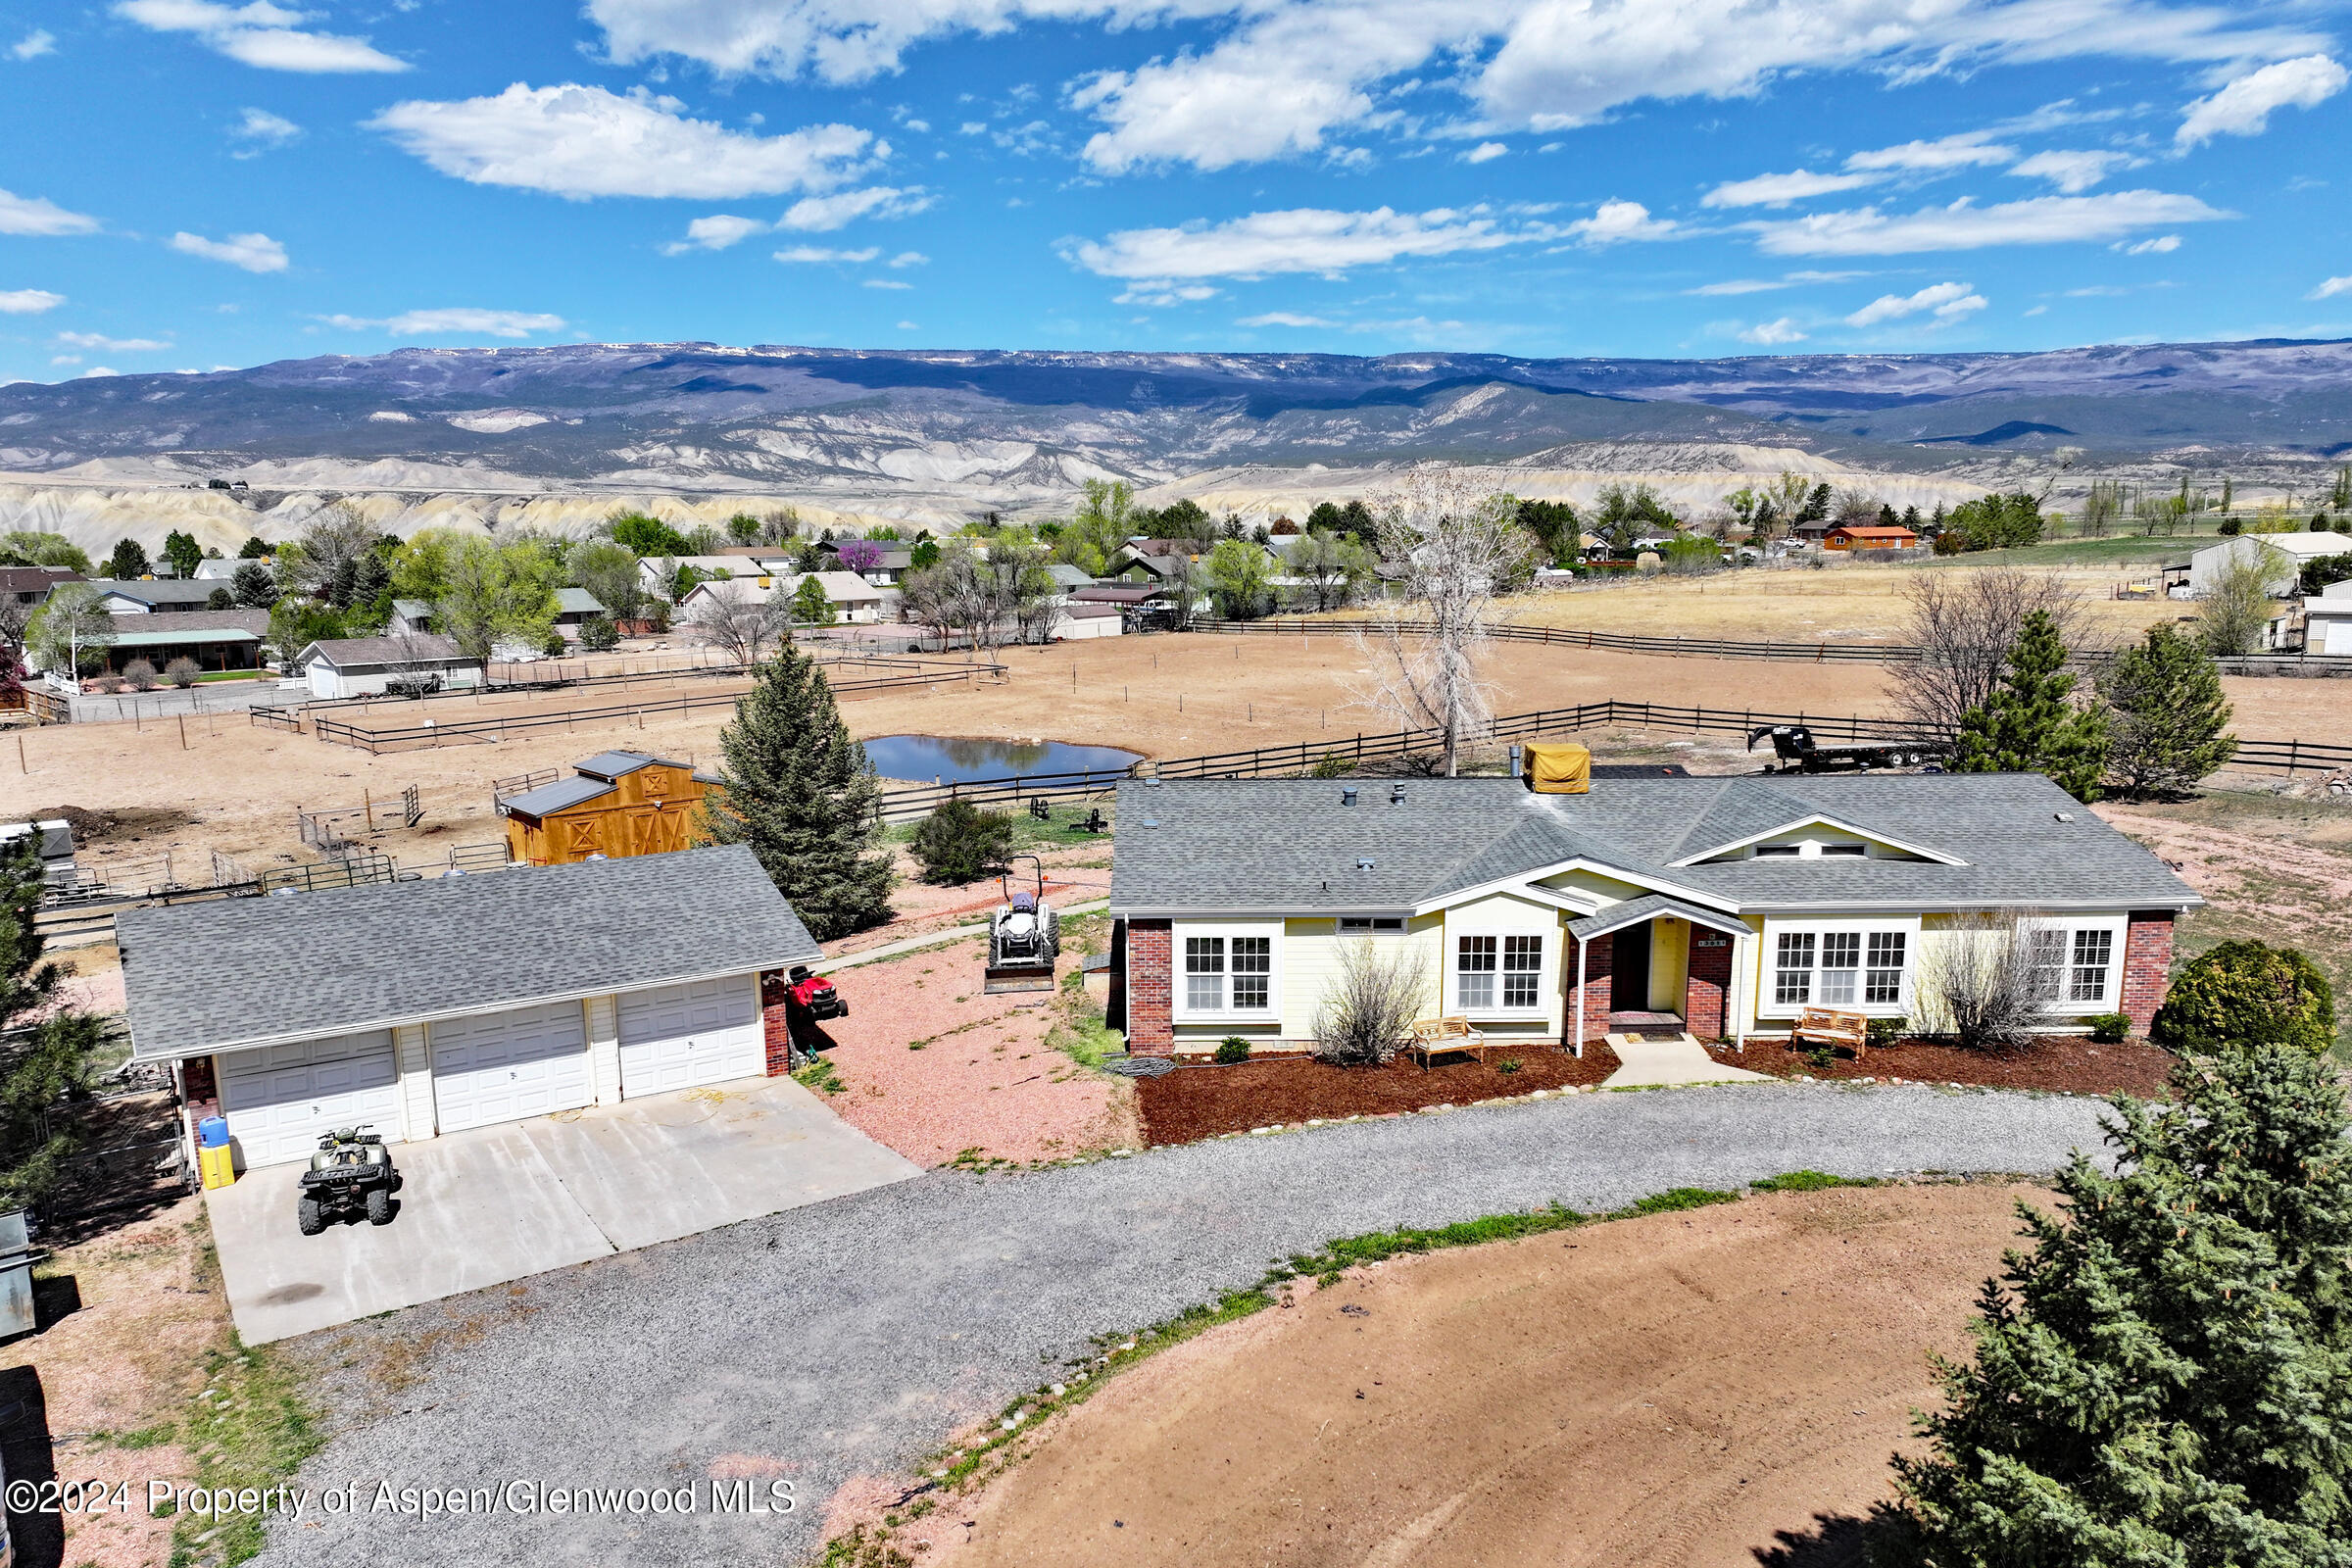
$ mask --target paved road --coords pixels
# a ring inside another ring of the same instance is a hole
[[[516,1297],[496,1290],[297,1343],[336,1388],[369,1389],[358,1369],[405,1341],[417,1380],[387,1396],[379,1386],[340,1406],[349,1425],[302,1473],[306,1486],[499,1487],[519,1479],[561,1486],[674,1487],[760,1459],[786,1463],[808,1507],[788,1519],[519,1517],[508,1512],[421,1523],[383,1513],[274,1527],[263,1563],[419,1562],[492,1564],[794,1561],[821,1541],[821,1502],[850,1475],[897,1473],[961,1423],[1051,1378],[1055,1363],[1087,1353],[1090,1334],[1141,1326],[1258,1277],[1269,1259],[1336,1236],[1561,1202],[1601,1209],[1676,1185],[1734,1186],[1807,1165],[1851,1175],[1924,1171],[2046,1171],[2096,1138],[2096,1102],[1993,1094],[1748,1085],[1562,1100],[1176,1149],[1061,1170],[983,1177],[947,1172],[542,1277]]]

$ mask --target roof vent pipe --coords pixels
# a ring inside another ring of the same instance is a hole
[[[1393,785],[1390,801],[1391,806],[1403,804],[1406,799],[1406,794],[1403,784],[1400,782]]]
[[[1353,807],[1357,804],[1359,791],[1354,787],[1344,787],[1342,792],[1341,803],[1345,807]]]

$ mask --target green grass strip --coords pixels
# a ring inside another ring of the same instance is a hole
[[[193,1486],[215,1490],[269,1489],[288,1483],[299,1466],[322,1446],[325,1438],[300,1398],[299,1380],[284,1358],[266,1348],[247,1348],[232,1336],[226,1348],[206,1352],[207,1389],[192,1399],[178,1433],[197,1463]],[[258,1512],[225,1514],[216,1521],[190,1511],[174,1523],[172,1568],[203,1562],[228,1567],[254,1557],[263,1548],[267,1515]]]

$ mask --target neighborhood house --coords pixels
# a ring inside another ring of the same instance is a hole
[[[450,688],[471,688],[484,684],[483,662],[462,654],[454,639],[428,632],[313,641],[298,652],[289,663],[306,678],[315,698],[343,699]]]
[[[1423,979],[1422,1014],[1462,1017],[1491,1040],[1581,1046],[1618,1029],[1680,1026],[1703,1040],[1787,1036],[1808,1004],[1937,1027],[1930,968],[1986,912],[2025,915],[2050,1029],[2076,1030],[2087,1016],[2123,1011],[2143,1031],[2164,994],[2176,916],[2203,901],[2156,858],[2036,773],[1594,778],[1584,784],[1569,771],[1530,788],[1510,779],[1136,781],[1121,785],[1113,881],[1112,1021],[1140,1054],[1201,1054],[1232,1034],[1265,1048],[1305,1049],[1348,942],[1407,954]]]
[[[369,1123],[389,1141],[412,1141],[595,1104],[783,1071],[788,1064],[787,969],[818,959],[818,946],[744,846],[552,867],[131,909],[118,919],[133,1061],[172,1064],[194,1120],[223,1115],[240,1167],[299,1161],[330,1128]]]

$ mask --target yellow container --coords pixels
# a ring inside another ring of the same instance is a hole
[[[199,1148],[199,1161],[202,1186],[207,1190],[231,1186],[236,1178],[233,1166],[231,1146],[224,1146]]]
[[[1584,794],[1590,790],[1591,754],[1585,746],[1573,744],[1531,743],[1523,749],[1522,776],[1527,786],[1534,793]]]

